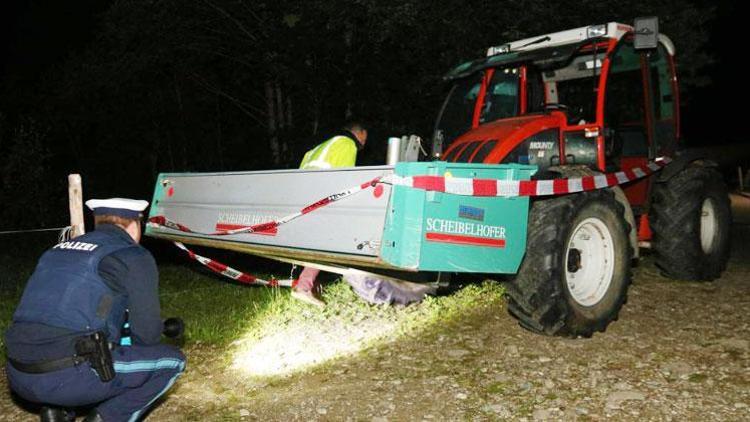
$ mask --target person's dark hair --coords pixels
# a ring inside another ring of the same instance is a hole
[[[98,226],[102,224],[110,224],[119,226],[123,228],[127,227],[132,223],[130,222],[139,221],[138,219],[131,219],[113,215],[95,215],[94,218],[95,226]]]
[[[360,120],[354,120],[350,119],[344,124],[343,129],[351,132],[356,131],[368,130],[365,124]]]

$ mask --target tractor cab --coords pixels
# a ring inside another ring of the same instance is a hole
[[[674,46],[667,37],[652,32],[654,43],[646,48],[636,48],[636,30],[631,26],[618,23],[590,26],[521,40],[489,49],[486,57],[461,64],[443,78],[452,85],[439,114],[433,137],[433,154],[436,159],[454,162],[535,164],[543,171],[552,166],[571,164],[585,165],[599,171],[613,171],[642,164],[658,156],[672,154],[679,136],[678,92],[674,66]],[[647,189],[644,183],[629,187],[626,192],[633,205],[644,203]]]

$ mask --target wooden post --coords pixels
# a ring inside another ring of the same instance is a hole
[[[71,174],[68,176],[69,192],[69,209],[70,213],[71,237],[72,238],[79,236],[85,233],[82,198],[82,185],[81,176],[78,174]]]

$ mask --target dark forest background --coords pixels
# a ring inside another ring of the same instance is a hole
[[[304,151],[327,136],[352,115],[371,123],[370,140],[358,163],[377,164],[384,162],[386,137],[412,132],[427,138],[445,90],[440,78],[448,69],[462,61],[483,55],[487,47],[519,38],[614,20],[631,23],[636,16],[659,15],[661,29],[677,46],[686,140],[693,143],[713,143],[727,140],[739,132],[739,111],[724,104],[722,93],[739,83],[739,61],[730,57],[740,46],[737,10],[731,2],[630,0],[626,2],[580,1],[353,0],[347,1],[153,0],[2,1],[0,11],[0,229],[63,225],[67,222],[66,174],[79,171],[83,176],[85,197],[131,196],[149,199],[158,172],[222,171],[296,167]],[[714,124],[719,118],[725,123],[719,133]]]

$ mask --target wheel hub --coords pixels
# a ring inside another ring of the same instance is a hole
[[[566,270],[565,274],[567,287],[573,300],[583,306],[593,306],[600,302],[608,291],[614,275],[615,257],[615,249],[613,237],[608,226],[600,218],[590,217],[580,222],[573,230],[568,242],[566,250]]]
[[[573,248],[568,251],[567,266],[567,271],[571,273],[577,272],[581,267],[581,250]]]
[[[716,209],[713,200],[707,197],[703,202],[701,207],[700,226],[700,241],[703,252],[707,254],[713,252],[716,243],[715,241],[719,225],[717,220]]]

